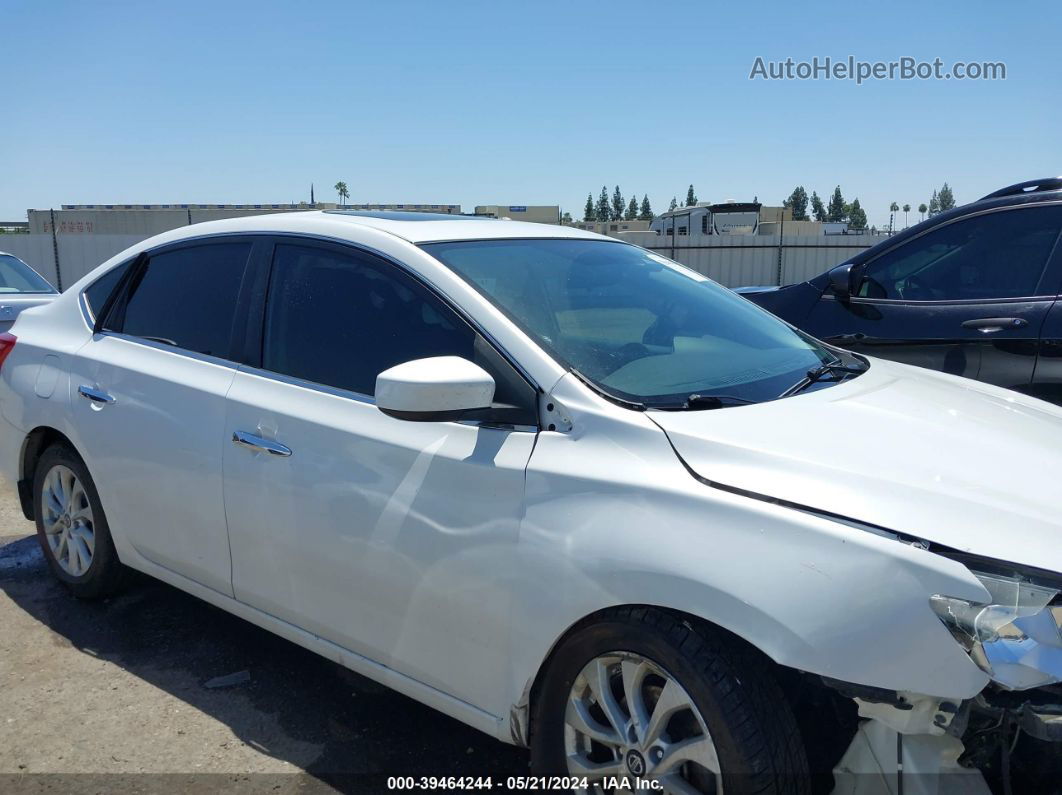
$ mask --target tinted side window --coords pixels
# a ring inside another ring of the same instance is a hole
[[[112,292],[131,265],[132,260],[114,267],[83,291],[91,314],[95,318],[103,307]]]
[[[866,297],[920,301],[935,300],[982,300],[1034,296],[1048,258],[1062,227],[1062,206],[1050,206],[1001,211],[957,221],[930,232],[878,257],[868,264],[859,295]]]
[[[199,353],[225,358],[231,356],[231,337],[238,296],[251,245],[243,242],[198,245],[153,255],[132,280],[119,318],[108,317],[108,328]]]
[[[367,395],[374,395],[376,375],[394,365],[419,358],[449,355],[475,360],[475,333],[436,298],[396,268],[365,255],[349,255],[311,246],[277,245],[267,305],[263,346],[263,367],[271,371]]]

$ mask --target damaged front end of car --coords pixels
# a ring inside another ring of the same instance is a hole
[[[1052,572],[993,561],[937,547],[931,551],[962,562],[984,587],[990,597],[981,603],[937,593],[930,597],[930,607],[974,662],[991,680],[977,696],[960,702],[920,694],[884,690],[823,679],[830,688],[856,701],[861,722],[844,756],[834,769],[835,793],[983,793],[1054,792],[1062,767],[1062,576]]]

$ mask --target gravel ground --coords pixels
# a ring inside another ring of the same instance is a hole
[[[51,578],[38,546],[33,525],[22,517],[12,490],[0,480],[0,790],[4,792],[281,792],[384,791],[388,775],[525,775],[527,753],[501,743],[167,585],[142,576],[122,595],[97,603],[77,601]],[[207,688],[209,680],[233,674],[244,681]]]

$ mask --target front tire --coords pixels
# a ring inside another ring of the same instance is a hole
[[[54,444],[45,450],[38,461],[34,478],[34,510],[38,539],[53,574],[78,598],[91,599],[107,596],[119,590],[125,579],[125,568],[119,560],[110,535],[108,524],[93,481],[83,461],[71,448],[64,444]]]
[[[531,730],[531,765],[536,775],[587,776],[591,793],[612,790],[602,784],[611,779],[638,791],[636,779],[657,780],[665,792],[694,793],[782,793],[802,795],[810,790],[808,765],[799,730],[765,657],[739,640],[713,627],[692,623],[663,610],[646,606],[611,610],[599,621],[578,629],[554,651],[535,699]]]

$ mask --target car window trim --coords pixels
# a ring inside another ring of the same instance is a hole
[[[241,351],[237,343],[246,332],[237,328],[247,321],[241,306],[247,298],[245,294],[254,278],[248,279],[254,269],[256,252],[261,244],[261,237],[240,232],[201,236],[170,242],[141,251],[118,283],[93,325],[93,336],[110,335],[131,341],[137,341],[158,349],[207,360],[238,364]],[[149,339],[105,327],[108,323],[118,316],[124,324],[124,310],[129,298],[129,287],[153,257],[178,251],[212,245],[222,245],[243,242],[250,246],[241,276],[229,332],[226,357],[205,354],[185,348],[157,343]],[[84,290],[80,296],[84,301]]]
[[[844,299],[844,303],[867,305],[882,304],[886,305],[941,306],[957,305],[962,306],[976,306],[994,304],[1054,302],[1059,296],[1052,294],[1042,294],[1044,295],[980,299],[940,299],[919,301],[911,299],[895,299],[860,297],[854,296],[848,299]],[[822,299],[836,301],[841,300],[831,293],[822,295]]]
[[[206,354],[170,345],[148,338],[136,336],[112,330],[105,329],[94,336],[102,338],[107,337],[147,347],[161,352],[192,359],[217,366],[222,366],[234,370],[238,369],[241,363],[233,359]]]
[[[241,373],[266,380],[368,405],[373,406],[377,404],[374,396],[321,383],[269,370],[264,368],[237,362],[236,370]],[[450,420],[441,422],[448,424],[499,429],[528,433],[538,433],[541,429],[539,425],[503,424],[485,420]]]
[[[865,277],[866,269],[877,260],[916,241],[929,234],[959,222],[973,218],[996,213],[1025,210],[1041,207],[1062,205],[1062,200],[1040,202],[1031,202],[977,210],[954,217],[945,222],[934,225],[911,237],[904,239],[876,254],[871,258],[855,264],[862,272],[860,277]],[[877,302],[895,304],[916,304],[921,305],[964,302],[975,304],[1019,300],[1028,300],[1021,297],[1012,298],[974,299],[946,299],[930,301],[919,301],[903,299],[887,299],[852,296],[848,301]],[[1044,261],[1039,279],[1036,286],[1037,294],[1031,299],[1054,298],[1055,294],[1040,292],[1048,287],[1048,279],[1062,235],[1061,228]],[[836,297],[831,293],[826,293],[831,299]]]
[[[239,238],[271,238],[277,241],[284,239],[300,239],[305,241],[330,243],[339,247],[368,253],[381,259],[398,268],[432,292],[476,331],[511,365],[537,394],[544,395],[545,390],[520,362],[511,355],[502,344],[471,315],[447,297],[437,285],[424,275],[412,269],[394,256],[368,245],[344,238],[316,233],[263,230],[242,230],[238,232],[211,232],[170,241],[138,252],[137,256],[154,254],[173,247],[194,243]],[[623,241],[604,241],[623,245]],[[559,237],[555,239],[572,239],[565,237]],[[498,238],[483,238],[490,241]],[[421,252],[428,256],[429,252]]]
[[[147,258],[147,252],[141,252],[134,257],[120,263],[95,280],[80,293],[86,311],[92,319],[90,323],[94,335],[103,333],[104,327],[115,307],[124,297],[129,282],[134,271],[142,267]],[[86,292],[101,279],[114,270],[123,267],[127,268],[109,295],[98,313],[93,313],[88,303]]]
[[[368,255],[386,265],[395,268],[431,294],[466,324],[477,335],[483,338],[498,355],[504,359],[537,395],[545,395],[544,390],[517,360],[474,318],[451,300],[429,279],[392,256],[371,247],[356,242],[313,234],[299,233],[269,233],[273,239],[273,247],[269,257],[269,274],[264,293],[261,297],[261,310],[260,343],[264,342],[265,305],[272,282],[276,245],[292,241],[296,241],[349,255],[351,251]],[[421,252],[428,256],[430,252]]]

